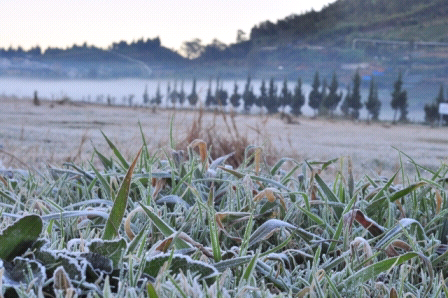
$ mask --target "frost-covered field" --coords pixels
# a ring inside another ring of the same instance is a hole
[[[106,150],[107,145],[103,140],[101,129],[112,140],[125,156],[130,157],[141,147],[142,143],[138,120],[141,123],[148,147],[152,151],[165,148],[169,144],[170,122],[173,116],[173,136],[179,146],[183,144],[185,149],[185,140],[200,112],[189,111],[159,110],[154,113],[149,109],[73,103],[58,104],[54,102],[43,101],[41,106],[33,106],[31,100],[17,100],[1,98],[0,103],[0,145],[3,151],[0,156],[3,167],[23,167],[17,160],[4,152],[12,154],[23,162],[38,167],[43,167],[47,164],[61,165],[65,161],[85,162],[91,159],[95,147]],[[288,156],[303,160],[327,160],[350,155],[354,163],[354,175],[371,174],[393,174],[397,168],[400,160],[400,154],[394,147],[409,155],[419,164],[435,169],[448,159],[448,131],[446,127],[436,128],[420,125],[390,125],[386,123],[356,123],[345,120],[311,119],[304,117],[298,118],[299,124],[287,124],[277,116],[238,115],[233,118],[239,137],[246,137],[249,144],[264,145],[270,161],[282,156]],[[212,135],[223,135],[230,139],[236,137],[231,117],[228,113],[225,120],[222,114],[202,113],[202,133],[213,131]],[[407,159],[402,156],[405,166],[412,168]]]

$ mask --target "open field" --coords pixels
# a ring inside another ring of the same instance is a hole
[[[0,171],[0,297],[199,297],[447,297],[448,244],[446,138],[446,129],[411,125],[396,126],[300,118],[300,124],[286,124],[276,117],[237,115],[124,108],[46,102],[34,108],[29,101],[1,100],[1,167],[41,167],[48,163],[59,166],[45,171]],[[348,155],[353,157],[355,176],[349,159],[341,160],[345,171],[338,172],[339,163],[305,164],[304,159],[327,159]],[[391,145],[406,151],[420,163],[418,175],[413,175],[406,158],[399,163],[399,154]],[[263,145],[241,159],[242,152],[250,144]],[[284,164],[286,155],[298,159],[289,170]],[[433,167],[445,162],[438,170],[422,174],[422,167]],[[387,175],[398,169],[398,173],[386,179],[375,177],[375,171]],[[74,162],[69,170],[59,167],[66,159]],[[184,156],[178,151],[172,152],[170,148],[180,149],[191,146]],[[233,156],[223,155],[228,149],[238,151]],[[141,122],[144,139],[139,135],[138,118]],[[199,137],[209,142],[208,149],[202,141],[193,140]],[[148,150],[138,148],[147,140]],[[216,159],[210,164],[206,151]],[[96,165],[84,163],[91,158]],[[235,161],[238,168],[228,168]],[[174,138],[169,138],[171,125]],[[110,138],[103,138],[100,129]]]
[[[140,120],[150,151],[154,152],[160,148],[168,148],[169,143],[170,119],[174,114],[173,132],[174,140],[180,144],[186,144],[185,140],[200,112],[192,111],[158,110],[154,113],[149,109],[74,103],[60,103],[45,101],[39,106],[33,106],[31,100],[19,100],[0,98],[0,161],[4,167],[22,167],[17,159],[36,167],[42,167],[48,164],[60,165],[65,161],[83,162],[91,158],[94,146],[102,152],[107,152],[108,146],[101,134],[101,130],[112,140],[127,158],[134,156],[142,144],[138,122]],[[379,174],[389,176],[398,168],[400,153],[392,147],[400,149],[421,165],[435,169],[448,160],[448,131],[447,127],[435,128],[415,124],[399,125],[391,125],[387,123],[368,123],[342,120],[298,118],[298,124],[287,124],[277,116],[252,116],[238,115],[233,118],[236,126],[235,131],[230,114],[226,115],[227,126],[222,115],[209,112],[202,115],[202,128],[214,134],[221,133],[228,139],[246,137],[250,144],[265,146],[265,152],[274,160],[279,157],[289,156],[300,160],[326,160],[350,155],[353,160],[355,174]]]

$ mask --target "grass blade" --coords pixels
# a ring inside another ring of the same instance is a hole
[[[118,230],[121,223],[127,206],[127,202],[130,188],[132,175],[138,159],[141,153],[142,149],[140,149],[132,164],[128,169],[126,176],[123,180],[115,200],[105,227],[104,233],[102,238],[105,240],[109,240],[118,235]]]
[[[113,151],[114,153],[121,163],[124,169],[128,169],[129,168],[129,164],[127,162],[123,157],[119,151],[116,147],[109,139],[104,133],[105,132],[101,131],[102,134],[106,140],[109,146]]]

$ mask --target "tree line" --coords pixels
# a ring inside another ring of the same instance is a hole
[[[216,78],[215,89],[212,88],[212,79],[210,79],[204,100],[205,108],[232,106],[235,110],[241,108],[245,113],[249,113],[252,107],[264,108],[268,114],[274,114],[280,112],[284,113],[289,105],[290,114],[297,116],[302,114],[301,108],[306,104],[306,97],[302,89],[302,78],[297,78],[292,92],[288,86],[289,81],[285,78],[279,90],[276,82],[273,77],[268,81],[263,79],[257,96],[254,91],[251,76],[248,76],[244,85],[244,89],[240,91],[239,85],[235,82],[231,94],[223,88],[223,82],[220,78]],[[360,118],[360,111],[364,106],[368,113],[368,121],[378,121],[382,105],[378,93],[378,87],[373,77],[370,81],[369,91],[366,100],[362,102],[361,89],[361,76],[357,71],[348,86],[344,96],[340,90],[337,76],[334,71],[330,84],[325,78],[321,79],[317,70],[312,83],[312,89],[308,96],[308,104],[314,111],[314,116],[328,116],[333,117],[338,106],[344,117],[356,120]],[[165,98],[165,104],[171,103],[172,107],[183,106],[187,101],[190,106],[195,107],[199,100],[196,84],[196,79],[193,79],[192,91],[188,95],[184,89],[184,81],[181,82],[180,91],[177,90],[177,81],[173,87],[168,83],[165,96],[163,95],[159,83],[154,97],[149,98],[147,86],[142,97],[144,105],[160,106]],[[393,122],[408,122],[408,100],[407,91],[403,89],[403,81],[401,71],[393,85],[390,104],[394,112]],[[439,103],[445,102],[443,86],[440,86],[439,94],[433,103],[425,104],[425,121],[432,123],[439,119],[438,108]],[[442,118],[448,123],[448,115]]]

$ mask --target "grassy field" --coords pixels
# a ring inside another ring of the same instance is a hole
[[[282,157],[289,157],[301,161],[307,160],[321,161],[350,156],[353,162],[354,177],[358,179],[366,174],[391,177],[400,166],[401,151],[411,156],[418,164],[435,170],[448,161],[447,148],[448,136],[446,127],[431,127],[417,124],[393,125],[387,122],[369,123],[338,119],[300,117],[291,124],[277,115],[236,115],[185,110],[167,110],[161,109],[153,112],[149,109],[86,104],[71,102],[42,101],[41,106],[32,106],[32,100],[0,99],[0,168],[19,168],[26,169],[30,166],[43,170],[49,165],[61,166],[66,161],[88,166],[89,161],[100,167],[99,160],[95,156],[94,148],[108,154],[113,154],[104,141],[102,131],[113,141],[126,159],[130,160],[142,145],[142,139],[138,123],[140,122],[145,139],[149,151],[154,152],[169,148],[170,122],[173,118],[173,137],[176,141],[176,150],[186,150],[187,145],[195,138],[201,138],[211,145],[213,158],[238,150],[241,160],[241,152],[248,145],[263,146],[267,163],[272,164]],[[404,167],[411,176],[416,175],[411,162],[405,162]],[[333,165],[328,168],[327,172],[333,175],[340,169]]]
[[[448,263],[447,236],[448,230],[446,189],[448,168],[446,164],[435,170],[419,165],[403,154],[395,172],[387,178],[374,175],[364,175],[354,178],[352,158],[339,158],[320,163],[291,158],[268,158],[270,148],[246,144],[242,137],[236,149],[243,149],[227,155],[220,155],[219,142],[208,143],[201,139],[193,139],[186,144],[186,150],[177,150],[173,119],[169,124],[168,145],[158,150],[148,150],[145,133],[140,126],[141,137],[131,158],[126,157],[105,133],[102,137],[108,151],[95,148],[91,161],[84,164],[69,162],[63,167],[52,167],[45,170],[2,170],[0,177],[0,256],[1,296],[6,297],[385,297],[448,297],[446,283]],[[413,175],[408,175],[404,163],[411,163]],[[186,139],[195,137],[194,125]],[[325,183],[323,175],[332,179]]]

